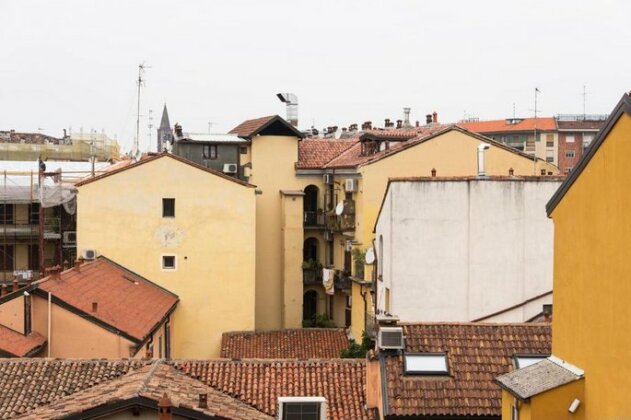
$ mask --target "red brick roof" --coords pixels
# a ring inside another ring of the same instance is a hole
[[[298,149],[299,158],[295,168],[302,169],[322,168],[327,163],[340,154],[357,143],[358,138],[342,140],[337,140],[318,138],[306,139],[299,142]]]
[[[385,356],[386,369],[388,414],[402,416],[501,416],[501,390],[494,380],[498,375],[506,373],[513,369],[513,356],[517,354],[536,354],[549,355],[551,350],[551,329],[549,324],[426,323],[428,324],[402,324],[405,337],[406,352],[447,352],[449,376],[404,375],[403,366],[403,355]]]
[[[468,130],[479,133],[519,132],[528,131],[533,131],[536,125],[537,130],[550,131],[556,130],[556,119],[549,117],[544,117],[542,118],[526,118],[521,120],[523,121],[513,124],[507,122],[511,119],[468,122],[459,122],[458,125]]]
[[[46,405],[54,401],[81,390],[106,382],[123,375],[132,369],[142,366],[144,362],[137,360],[61,360],[34,358],[32,359],[0,359],[0,392],[3,396],[0,400],[0,418],[5,419],[14,417],[38,407]]]
[[[22,334],[0,324],[0,354],[16,357],[23,357],[30,356],[44,345],[46,342],[45,338],[36,332],[26,335]]]
[[[118,330],[138,342],[142,342],[175,307],[178,301],[177,296],[104,257],[100,257],[96,260],[82,264],[79,270],[72,268],[61,273],[58,278],[50,276],[36,282],[38,289],[51,293],[54,298],[87,315]],[[97,302],[97,310],[93,312],[93,302]]]
[[[135,398],[142,398],[152,400],[157,403],[166,394],[171,401],[173,414],[185,416],[186,412],[178,412],[178,408],[205,415],[210,418],[215,416],[228,419],[259,420],[271,420],[271,417],[249,406],[244,403],[205,385],[201,382],[185,375],[163,361],[157,361],[152,364],[136,369],[118,378],[72,394],[64,398],[59,399],[46,406],[32,411],[20,418],[29,419],[56,419],[61,417],[93,414],[89,410],[99,408],[107,412],[110,405],[112,411],[119,411],[118,403],[128,400],[132,405]],[[207,394],[207,408],[199,408],[199,394]]]
[[[349,341],[344,329],[324,329],[309,328],[305,329],[257,332],[232,332],[224,333],[222,337],[221,357],[241,359],[250,358],[273,359],[301,359],[340,358],[340,351],[348,347]]]
[[[182,371],[214,388],[242,401],[271,416],[276,417],[278,397],[293,396],[321,396],[327,399],[327,420],[369,420],[366,408],[365,389],[366,378],[365,359],[286,360],[240,360],[239,361],[221,360],[199,361],[173,361],[174,365]]]

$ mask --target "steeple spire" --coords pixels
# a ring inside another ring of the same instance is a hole
[[[163,109],[160,126],[157,131],[157,139],[158,137],[157,146],[157,151],[160,152],[164,151],[168,143],[173,141],[173,133],[170,125],[168,113],[166,104],[165,102]]]

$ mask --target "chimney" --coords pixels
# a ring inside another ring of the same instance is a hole
[[[486,143],[480,143],[477,148],[478,152],[478,177],[484,177],[486,176],[485,169],[485,151],[489,149],[490,145]]]
[[[292,93],[279,93],[276,95],[280,101],[286,104],[286,119],[292,126],[297,127],[298,125],[298,99],[296,95]]]
[[[431,172],[431,176],[434,177],[436,177],[436,174],[437,172],[435,168],[432,168]]]
[[[96,313],[98,309],[98,302],[92,302],[92,312]]]
[[[391,119],[387,118],[385,120],[385,128],[389,128],[390,126],[390,120]]]
[[[396,127],[397,129],[401,129],[402,127],[403,121],[401,120],[397,120],[396,123]]]
[[[415,125],[417,128],[420,127],[420,121],[417,120],[415,123]]]
[[[172,420],[172,404],[166,393],[164,393],[162,398],[158,401],[158,420]]]
[[[17,277],[15,277],[13,278],[12,287],[12,291],[14,292],[18,290],[19,286],[18,280]]]
[[[66,139],[67,137],[67,130],[65,129],[63,129],[63,138]]]
[[[24,334],[29,335],[32,331],[31,307],[31,297],[29,293],[25,291],[24,294]]]
[[[370,121],[366,121],[366,128],[367,130],[371,130],[372,128],[372,122]]]
[[[434,111],[432,115],[433,121],[434,124],[438,123],[438,115],[436,111]]]
[[[183,136],[183,131],[182,126],[178,123],[176,123],[174,127],[175,133],[175,137],[178,138],[182,138]]]
[[[411,126],[410,121],[410,114],[411,108],[407,107],[404,107],[403,110],[404,117],[403,120],[403,124],[405,127],[409,127]]]
[[[80,272],[80,267],[82,263],[83,262],[81,258],[77,258],[75,261],[74,269],[76,272]]]
[[[513,176],[514,174],[514,170],[511,166],[511,168],[509,168],[509,176]]]
[[[432,123],[432,114],[427,114],[426,117],[426,124],[428,125]]]
[[[205,393],[200,393],[199,396],[199,402],[198,407],[204,409],[208,408],[207,401],[207,397],[209,396]]]

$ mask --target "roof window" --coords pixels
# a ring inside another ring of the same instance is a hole
[[[516,369],[521,369],[530,366],[539,362],[547,358],[549,355],[539,354],[533,354],[529,355],[513,355],[513,361]]]
[[[449,373],[448,368],[447,353],[406,353],[404,356],[404,370],[407,375],[448,375]]]
[[[278,402],[278,409],[279,407],[278,418],[281,420],[326,420],[326,399],[323,397],[279,397]]]

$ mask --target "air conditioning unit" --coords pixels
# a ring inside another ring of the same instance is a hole
[[[333,184],[333,175],[331,174],[324,174],[323,177],[323,183],[327,185],[329,185]]]
[[[238,165],[233,163],[228,163],[223,165],[223,172],[226,173],[232,174],[236,174],[238,170]]]
[[[403,329],[400,327],[380,327],[378,333],[378,347],[381,349],[404,349],[404,342]]]
[[[97,254],[96,250],[92,249],[85,249],[84,251],[83,249],[82,255],[83,259],[88,260],[95,260],[97,256]]]
[[[358,180],[356,179],[351,179],[346,179],[345,182],[345,191],[348,192],[356,192],[358,188]]]
[[[324,240],[330,242],[334,240],[334,234],[330,231],[325,231],[324,234]]]
[[[63,233],[63,243],[66,244],[76,244],[77,241],[76,236],[76,232],[74,231],[68,231]]]

